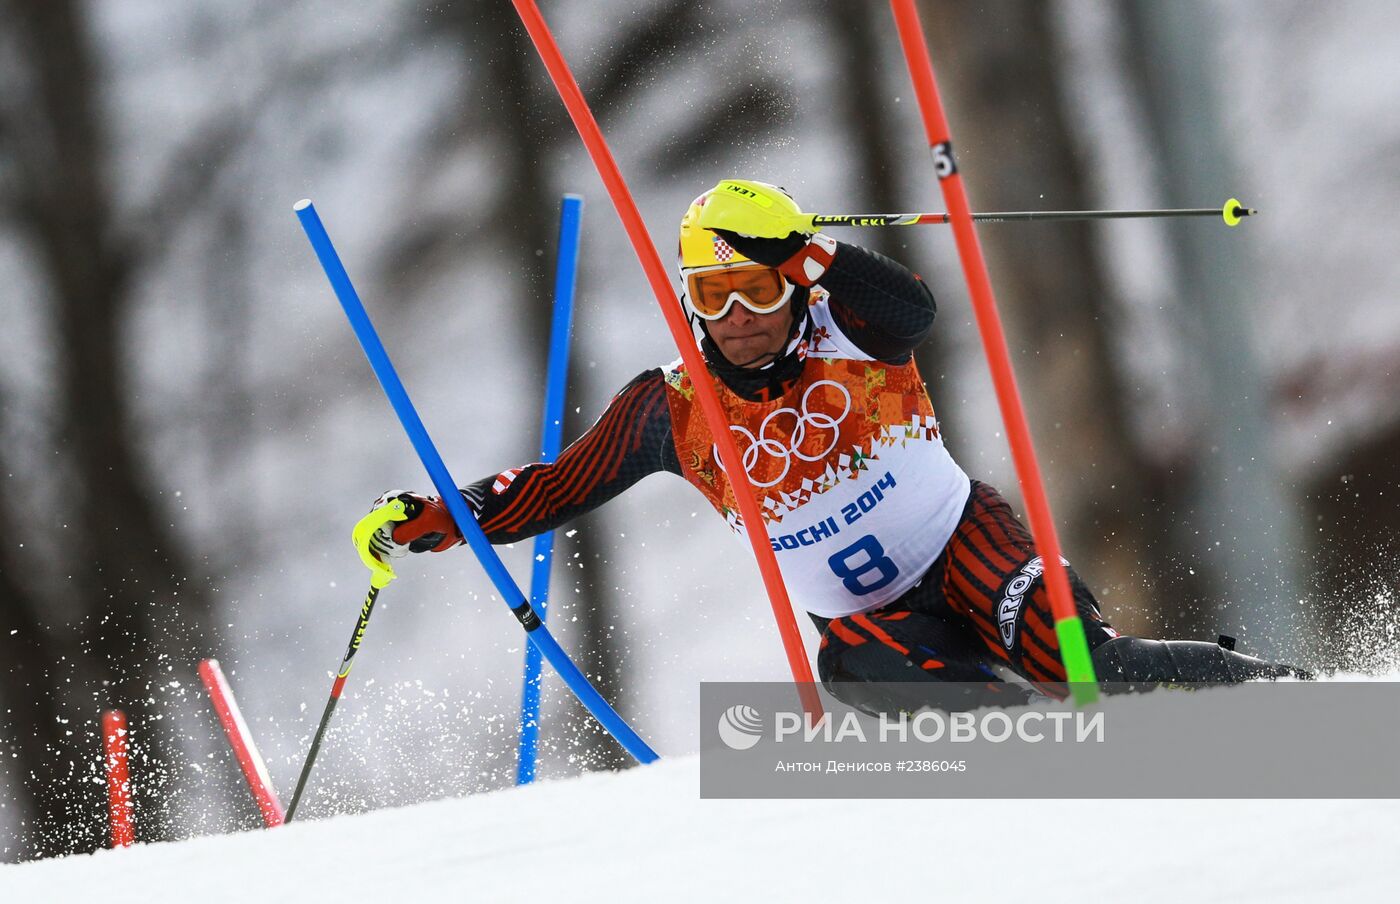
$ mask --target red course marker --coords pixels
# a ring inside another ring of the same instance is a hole
[[[198,670],[202,681],[211,698],[216,713],[267,827],[281,825],[284,820],[284,810],[275,793],[265,764],[257,749],[217,660],[205,659],[200,662]]]
[[[942,190],[1003,419],[1038,553],[1043,557],[1045,573],[1060,651],[1075,702],[1083,706],[1097,699],[1097,686],[1083,626],[1076,610],[1050,508],[1013,371],[987,268],[973,223],[974,216],[953,155],[949,128],[936,84],[924,34],[913,0],[890,0],[896,26],[911,77],[939,183]]]
[[[108,795],[110,834],[110,846],[114,848],[129,846],[134,843],[134,815],[128,769],[128,733],[126,716],[122,710],[111,709],[103,712],[102,723],[104,762]]]

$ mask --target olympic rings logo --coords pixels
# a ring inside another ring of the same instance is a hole
[[[757,436],[743,426],[731,425],[729,429],[750,441],[742,453],[742,464],[754,485],[763,488],[774,486],[783,480],[790,470],[793,455],[802,461],[813,462],[821,460],[835,449],[839,441],[839,426],[851,411],[851,395],[846,387],[836,381],[822,380],[813,383],[803,394],[800,411],[790,407],[781,408],[768,414],[759,425]],[[823,385],[834,387],[843,395],[843,407],[838,416],[808,409],[808,402],[813,392]],[[753,471],[763,453],[783,461],[782,471],[770,481],[753,481]],[[779,437],[768,436],[768,427],[781,416],[795,417],[795,425],[786,444]],[[810,455],[801,450],[809,428],[815,431],[831,431],[821,451]],[[714,451],[715,460],[719,462],[717,447]]]

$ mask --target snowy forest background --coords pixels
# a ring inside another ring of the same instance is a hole
[[[296,199],[313,197],[449,466],[463,482],[536,458],[558,202],[565,190],[587,197],[567,436],[577,436],[630,377],[677,355],[606,196],[507,0],[447,3],[0,0],[0,617],[0,858],[13,861],[103,845],[97,712],[119,704],[133,717],[141,838],[156,839],[258,824],[193,671],[203,655],[222,660],[281,791],[289,793],[364,591],[348,530],[383,489],[428,487],[290,211]],[[983,226],[981,230],[1066,550],[1120,630],[1159,636],[1239,635],[1243,647],[1349,670],[1395,669],[1399,458],[1400,236],[1392,211],[1400,197],[1400,7],[1383,0],[1177,0],[923,2],[924,23],[974,206],[984,210],[1218,205],[1233,194],[1264,213],[1233,231],[1213,222]],[[782,183],[811,211],[942,210],[888,8],[883,2],[549,1],[540,3],[603,127],[665,257],[686,202],[727,175]],[[550,620],[563,644],[662,755],[693,751],[699,681],[785,679],[779,640],[749,552],[681,481],[657,476],[560,535]],[[382,599],[304,806],[308,817],[478,792],[513,782],[522,634],[467,551],[410,560]],[[897,257],[925,275],[939,301],[939,329],[919,358],[950,447],[968,472],[1019,498],[949,231],[931,228],[839,233]],[[627,764],[550,677],[543,743],[543,778]],[[519,581],[528,579],[529,543],[503,551]]]

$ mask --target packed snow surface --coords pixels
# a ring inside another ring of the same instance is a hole
[[[1400,870],[1393,855],[1400,832],[1400,804],[1393,801],[982,801],[740,801],[699,799],[698,758],[678,757],[618,773],[596,774],[472,797],[294,824],[278,829],[160,844],[0,868],[0,901],[76,901],[304,902],[319,901],[907,901],[1102,901],[1173,904],[1211,902],[1393,901]]]

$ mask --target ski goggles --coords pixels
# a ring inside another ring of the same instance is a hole
[[[721,319],[728,314],[736,300],[753,313],[762,314],[772,313],[785,305],[793,294],[794,286],[776,269],[755,263],[720,264],[686,272],[686,295],[690,309],[702,319],[713,321]]]

